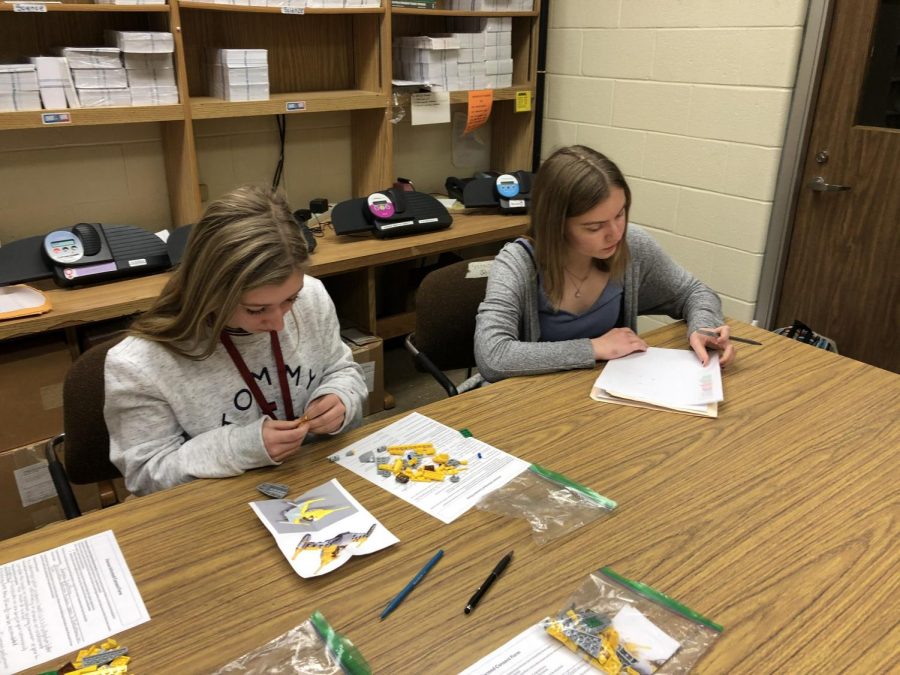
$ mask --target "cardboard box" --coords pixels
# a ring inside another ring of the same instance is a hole
[[[0,538],[12,537],[60,520],[65,517],[47,467],[45,448],[45,442],[0,452],[0,513],[4,514],[0,522]],[[99,493],[96,485],[76,486],[72,488],[83,513],[100,508]]]
[[[3,401],[0,411],[0,451],[18,448],[61,433],[63,428],[62,399],[63,381],[72,363],[72,355],[61,333],[54,333],[0,342],[0,397]]]
[[[364,416],[382,411],[384,407],[384,369],[383,342],[379,337],[371,342],[361,346],[350,344],[355,363],[361,364],[369,393],[369,397],[363,411]]]

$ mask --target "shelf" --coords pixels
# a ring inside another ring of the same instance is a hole
[[[167,13],[171,10],[168,4],[124,5],[88,4],[78,3],[64,3],[60,4],[46,4],[47,13],[69,12],[106,13]],[[0,12],[14,12],[14,3],[0,3]],[[27,14],[35,14],[30,12]]]
[[[335,8],[322,8],[264,7],[241,5],[226,5],[190,0],[180,0],[179,7],[183,9],[197,9],[226,12],[241,12],[303,15],[308,14],[347,14],[351,15],[360,14],[383,14],[385,11],[383,7]]]
[[[269,100],[238,102],[209,97],[190,97],[192,119],[206,119],[226,117],[240,117],[288,113],[285,103],[303,101],[306,109],[289,112],[293,114],[383,108],[388,104],[388,96],[377,92],[353,90],[328,91],[272,94]]]
[[[110,124],[155,122],[181,120],[185,118],[182,104],[152,106],[112,107],[5,112],[0,113],[0,130],[57,127],[65,127]],[[42,115],[47,113],[68,113],[71,117],[71,123],[43,124]]]
[[[535,17],[539,16],[539,11],[484,11],[450,10],[420,9],[401,7],[396,7],[391,10],[394,15],[440,16],[467,17]]]

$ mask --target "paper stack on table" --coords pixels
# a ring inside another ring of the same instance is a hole
[[[638,352],[608,362],[594,384],[591,393],[591,398],[597,401],[655,409],[675,411],[700,416],[717,417],[717,403],[724,400],[718,353],[711,352],[709,363],[704,368],[693,351],[649,347],[646,352]]]

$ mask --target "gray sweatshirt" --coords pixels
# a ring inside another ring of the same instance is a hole
[[[124,475],[127,488],[138,496],[200,478],[219,478],[237,475],[249,469],[276,464],[267,454],[262,439],[263,414],[221,343],[208,359],[197,361],[178,356],[156,343],[137,337],[128,337],[108,352],[105,368],[106,399],[104,413],[110,436],[110,459]],[[340,340],[338,320],[331,300],[320,281],[308,276],[291,312],[285,315],[285,326],[279,335],[296,417],[301,416],[311,400],[329,393],[339,396],[347,410],[342,430],[359,425],[367,390],[360,366],[353,362],[351,350]],[[277,403],[277,418],[284,419],[284,407],[268,333],[231,336],[266,399]]]
[[[490,382],[514,376],[532,375],[578,368],[592,368],[595,364],[591,342],[588,338],[555,342],[540,342],[537,271],[530,253],[520,244],[514,242],[505,245],[492,264],[484,301],[480,304],[476,320],[475,355],[480,375]],[[642,228],[629,223],[626,237],[632,258],[624,274],[623,325],[636,331],[638,315],[665,314],[673,318],[686,320],[689,334],[699,328],[720,326],[724,323],[720,300],[714,292],[674,262]]]

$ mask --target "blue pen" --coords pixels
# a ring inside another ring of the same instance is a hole
[[[437,552],[419,572],[415,576],[390,602],[383,611],[380,616],[382,620],[397,607],[426,575],[436,563],[440,560],[443,555],[443,550],[438,550]]]

